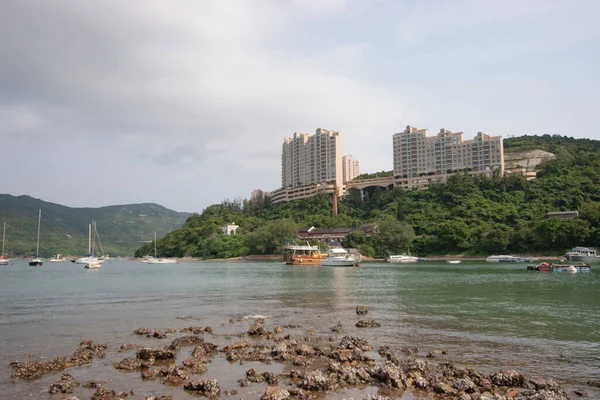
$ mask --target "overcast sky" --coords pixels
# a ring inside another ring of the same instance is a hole
[[[281,186],[281,142],[295,132],[313,132],[319,127],[342,131],[343,151],[360,160],[361,173],[392,169],[392,135],[410,125],[437,133],[441,127],[463,132],[469,140],[479,131],[494,135],[555,134],[599,139],[600,1],[520,0],[405,0],[205,0],[176,1],[128,0],[7,0],[0,3],[0,193],[25,194],[74,207],[153,202],[178,211],[197,212],[224,199],[248,198],[253,189],[273,190]]]

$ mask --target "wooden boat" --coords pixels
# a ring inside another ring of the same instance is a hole
[[[318,246],[312,246],[308,244],[306,245],[289,245],[286,247],[286,251],[284,255],[284,262],[289,265],[315,265],[320,266],[323,259],[327,258],[327,253],[321,253]]]

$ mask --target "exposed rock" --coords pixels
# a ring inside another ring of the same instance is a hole
[[[529,391],[520,393],[516,398],[516,400],[569,400],[569,398],[564,391],[560,390],[560,389],[556,391],[545,389],[538,391]]]
[[[186,390],[197,391],[207,396],[218,396],[220,392],[219,384],[217,380],[213,378],[214,379],[201,379],[192,381],[184,384],[184,389]]]
[[[116,369],[127,370],[133,370],[141,368],[142,364],[142,362],[136,358],[125,358],[119,362],[115,362],[114,365]]]
[[[404,387],[404,382],[405,376],[403,372],[400,367],[390,362],[386,362],[385,364],[379,367],[374,371],[372,375],[381,382],[389,386],[394,387],[400,388]]]
[[[259,382],[263,382],[265,379],[263,375],[257,370],[253,368],[247,371],[246,372],[246,379],[251,382],[257,383]]]
[[[463,391],[469,393],[473,393],[477,390],[476,386],[472,380],[468,378],[462,378],[452,382],[452,387],[453,387],[459,391]]]
[[[343,327],[341,322],[338,322],[337,325],[331,328],[331,331],[340,333],[343,332]]]
[[[74,388],[80,386],[79,382],[75,380],[73,376],[67,373],[62,373],[60,381],[52,384],[48,392],[51,394],[54,394],[59,392],[64,393],[72,393]]]
[[[206,372],[208,368],[203,364],[201,360],[195,359],[185,359],[182,364],[188,369],[190,373],[198,375],[200,375]]]
[[[231,352],[232,350],[236,350],[246,348],[249,346],[247,341],[239,341],[237,342],[236,342],[223,348],[223,351],[227,352]]]
[[[264,319],[260,318],[257,318],[254,323],[249,329],[247,332],[249,335],[256,336],[268,335],[268,331],[264,326]]]
[[[178,351],[181,347],[188,346],[196,345],[200,344],[204,342],[204,338],[200,336],[194,335],[187,335],[174,339],[169,346],[168,349],[174,351]]]
[[[490,380],[493,385],[499,386],[510,387],[523,387],[525,384],[525,380],[523,376],[519,373],[512,370],[506,371],[500,371],[490,374]]]
[[[144,327],[142,328],[137,328],[139,329],[135,330],[135,334],[142,335],[148,335],[152,333],[152,330],[149,328]]]
[[[134,349],[137,347],[133,344],[122,344],[118,349],[119,352],[126,352]]]
[[[281,400],[288,399],[290,396],[290,392],[284,389],[277,386],[268,386],[265,392],[261,397],[261,400]]]
[[[356,308],[356,314],[360,315],[364,315],[368,313],[368,309],[367,307],[358,305]]]
[[[373,346],[372,348],[365,339],[356,337],[348,336],[344,336],[337,347],[339,349],[351,349],[358,348],[364,351],[368,351],[373,350]]]
[[[195,335],[203,334],[205,331],[205,329],[201,327],[197,327],[191,326],[192,327],[182,328],[180,331],[180,333],[191,333]]]
[[[531,379],[529,382],[534,385],[535,389],[538,390],[548,389],[549,390],[559,390],[560,388],[559,384],[553,380],[543,379]]]
[[[587,381],[587,383],[589,386],[597,387],[600,387],[600,380],[591,380]]]
[[[152,395],[145,397],[141,400],[171,400],[173,399],[171,395],[159,395],[157,396]]]
[[[428,381],[422,377],[418,377],[414,379],[414,386],[417,388],[422,389],[426,389],[428,386]]]
[[[152,337],[160,339],[166,338],[167,336],[166,334],[161,332],[162,331],[156,331],[152,333]]]
[[[138,350],[136,354],[136,358],[144,360],[149,360],[153,359],[158,360],[166,360],[175,358],[175,354],[172,350],[167,350],[147,348],[143,348]]]
[[[592,397],[587,391],[583,390],[574,390],[574,393],[579,396],[582,397]]]
[[[272,386],[273,385],[277,385],[279,381],[277,374],[270,372],[265,372],[262,374],[267,384]]]
[[[101,387],[96,390],[96,392],[92,395],[91,399],[94,400],[112,400],[116,396],[116,392],[112,390],[105,388]]]
[[[275,334],[278,334],[283,332],[285,328],[283,326],[279,326],[275,328],[274,331]]]
[[[171,386],[179,386],[183,383],[184,379],[182,377],[174,375],[168,375],[163,381],[162,379],[162,383]]]
[[[141,375],[142,379],[154,379],[158,376],[159,370],[157,369],[151,368],[153,369],[147,369],[143,371]]]
[[[435,393],[445,394],[446,395],[456,395],[458,391],[447,384],[442,382],[438,382],[434,385],[433,389]]]
[[[319,370],[314,370],[316,371],[311,371],[306,373],[303,378],[299,385],[301,388],[312,391],[327,390],[329,386],[328,378],[323,374],[323,372]]]
[[[407,347],[402,347],[400,350],[403,354],[408,355],[416,354],[419,352],[419,348],[413,346],[409,346]]]
[[[356,323],[356,327],[361,328],[376,327],[380,327],[381,325],[382,324],[374,320],[360,320]]]
[[[97,388],[102,387],[103,384],[109,382],[107,381],[98,381],[93,380],[89,381],[82,386],[85,388]]]

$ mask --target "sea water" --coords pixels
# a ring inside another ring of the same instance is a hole
[[[214,261],[183,262],[178,264],[147,264],[136,261],[110,260],[97,270],[86,270],[79,264],[46,262],[43,267],[29,267],[26,261],[14,261],[12,265],[0,267],[0,387],[0,398],[13,399],[47,397],[49,385],[60,380],[60,373],[54,373],[32,382],[11,382],[10,360],[49,359],[72,354],[84,338],[109,345],[106,358],[94,361],[91,365],[67,370],[82,384],[89,380],[108,380],[107,386],[115,390],[134,390],[134,400],[150,394],[171,394],[176,399],[191,398],[182,388],[171,388],[156,381],[142,381],[139,372],[119,372],[111,364],[127,356],[116,351],[121,344],[132,343],[163,348],[177,335],[163,340],[144,338],[133,333],[139,326],[164,331],[168,328],[179,329],[190,326],[210,326],[214,331],[204,339],[222,345],[241,339],[235,335],[246,332],[257,317],[264,317],[266,328],[289,324],[298,326],[285,332],[296,336],[362,336],[374,346],[388,345],[395,350],[405,346],[419,347],[419,358],[435,351],[433,362],[451,361],[455,364],[488,373],[501,369],[514,369],[530,377],[553,378],[570,390],[581,388],[597,396],[599,391],[586,385],[585,381],[600,378],[600,274],[592,267],[592,272],[574,274],[527,271],[525,264],[493,264],[477,261],[451,265],[441,262],[425,262],[403,265],[374,262],[364,263],[358,268],[288,266],[280,262]],[[285,372],[280,364],[231,364],[217,355],[202,378],[219,378],[221,391],[235,389],[239,391],[237,398],[261,398],[265,383],[241,388],[238,380],[245,377],[244,371],[254,367],[260,371]],[[362,398],[378,388],[362,388],[327,394],[325,398]],[[358,329],[354,324],[360,319],[374,319],[382,323],[380,328]],[[93,390],[79,387],[74,394],[81,398],[90,398]],[[369,308],[368,316],[357,316],[354,310],[358,304]],[[345,331],[340,334],[330,331],[340,321]],[[413,398],[414,394],[407,391],[401,398]]]

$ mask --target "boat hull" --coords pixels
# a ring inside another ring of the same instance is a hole
[[[173,259],[151,259],[147,261],[145,261],[149,264],[173,264],[177,263],[177,260]]]
[[[321,266],[338,267],[356,267],[360,266],[359,264],[360,260],[356,258],[344,257],[329,257],[321,261]]]
[[[600,257],[594,256],[578,255],[574,255],[569,254],[565,255],[565,257],[568,261],[576,262],[591,263],[596,263],[600,262]]]
[[[7,259],[0,259],[0,265],[7,265],[9,264],[9,260]]]
[[[33,260],[29,261],[29,266],[37,267],[41,267],[43,265],[43,261],[41,260]]]
[[[318,258],[306,256],[302,257],[293,257],[285,262],[286,264],[291,265],[313,265],[320,266],[323,259],[319,257]]]

